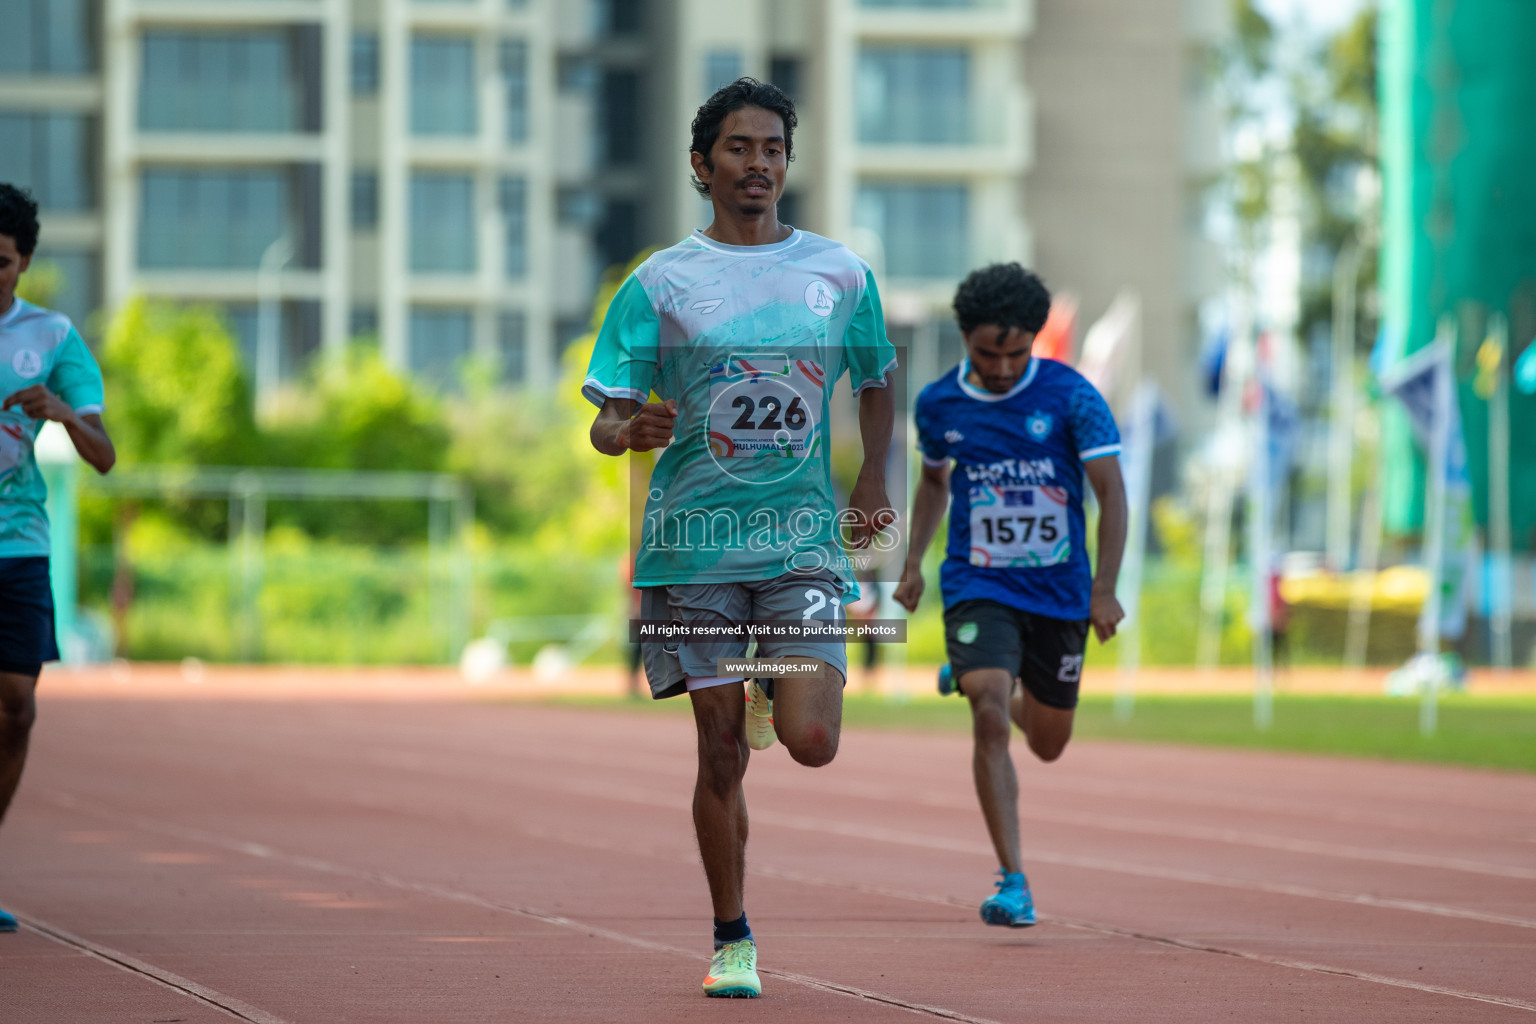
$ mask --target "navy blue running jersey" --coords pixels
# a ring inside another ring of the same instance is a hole
[[[953,459],[947,555],[940,574],[945,608],[968,599],[986,599],[1056,619],[1087,619],[1093,580],[1085,543],[1084,462],[1120,453],[1120,435],[1107,404],[1092,385],[1072,368],[1053,360],[1033,358],[1019,382],[1008,393],[996,394],[967,382],[968,359],[920,392],[915,414],[919,446],[926,464],[937,467]]]

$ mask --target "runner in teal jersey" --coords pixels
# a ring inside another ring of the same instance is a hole
[[[98,365],[68,318],[16,297],[17,280],[28,269],[38,238],[37,206],[26,193],[8,184],[0,184],[0,581],[0,820],[8,807],[22,774],[35,713],[34,691],[43,663],[58,659],[49,566],[50,544],[45,485],[34,456],[33,444],[45,420],[62,423],[79,454],[102,474],[115,462],[115,452],[101,420],[103,389]],[[0,909],[0,932],[17,930],[16,918]]]
[[[713,205],[714,223],[645,261],[618,290],[600,331],[583,391],[600,409],[591,431],[593,446],[608,455],[664,449],[649,482],[634,580],[642,592],[642,618],[698,626],[769,620],[842,622],[841,607],[858,590],[838,536],[840,524],[863,547],[892,521],[884,472],[895,414],[887,377],[895,363],[870,267],[840,243],[780,223],[776,212],[792,150],[794,104],[774,86],[742,78],[711,96],[694,120],[691,159],[697,188]],[[642,654],[654,698],[690,694],[697,729],[699,764],[692,810],[714,911],[716,954],[703,986],[707,995],[754,997],[760,993],[755,944],[742,905],[747,818],[742,788],[749,752],[781,739],[794,760],[813,767],[831,762],[838,745],[846,661],[843,644],[758,638],[757,657],[786,662],[825,661],[820,676],[779,681],[772,708],[760,683],[717,671],[717,660],[744,656],[746,641],[645,643]],[[864,460],[842,524],[832,492],[827,431],[829,393],[845,372],[857,396]]]

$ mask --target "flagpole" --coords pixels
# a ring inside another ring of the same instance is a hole
[[[1488,438],[1489,480],[1489,561],[1492,605],[1490,612],[1492,663],[1498,669],[1508,671],[1512,665],[1512,537],[1510,495],[1510,467],[1509,376],[1505,371],[1508,342],[1508,322],[1502,315],[1495,315],[1491,333],[1499,355],[1498,363],[1494,368],[1494,389],[1489,399]]]
[[[1230,535],[1235,482],[1223,461],[1222,446],[1231,431],[1240,428],[1241,400],[1244,378],[1252,352],[1252,321],[1245,302],[1224,356],[1220,375],[1215,443],[1213,447],[1207,498],[1207,510],[1196,656],[1197,666],[1208,672],[1219,663],[1226,585],[1230,559]]]
[[[1355,288],[1361,257],[1361,248],[1352,241],[1345,245],[1336,262],[1333,284],[1333,318],[1330,415],[1329,419],[1325,549],[1327,566],[1332,572],[1344,572],[1350,563],[1350,524],[1353,430],[1355,317]]]
[[[1351,587],[1351,596],[1344,651],[1344,666],[1357,673],[1363,668],[1367,655],[1370,622],[1383,528],[1381,497],[1381,455],[1379,443],[1379,422],[1377,410],[1371,408],[1367,422],[1371,424],[1372,447],[1369,465],[1370,478],[1365,492],[1360,525],[1361,533],[1359,554]]]
[[[1157,388],[1149,379],[1138,383],[1133,396],[1130,416],[1131,432],[1125,455],[1125,474],[1129,512],[1128,535],[1118,589],[1125,618],[1120,633],[1118,674],[1114,713],[1117,720],[1128,721],[1133,714],[1142,635],[1139,611],[1144,575],[1146,537],[1149,519],[1151,473],[1155,444]]]
[[[1261,360],[1256,360],[1254,372],[1257,399],[1253,422],[1253,460],[1249,477],[1247,513],[1251,570],[1251,605],[1250,622],[1253,628],[1254,687],[1253,696],[1253,720],[1256,728],[1263,731],[1271,726],[1273,719],[1273,662],[1270,581],[1272,565],[1272,531],[1270,407],[1269,391]]]
[[[1441,317],[1436,336],[1438,370],[1434,378],[1433,425],[1429,440],[1423,546],[1429,587],[1418,625],[1419,653],[1427,658],[1437,657],[1439,650],[1446,515],[1446,479],[1452,418],[1452,404],[1455,400],[1453,351],[1455,327],[1449,317]],[[1428,675],[1421,684],[1420,728],[1422,736],[1434,735],[1437,725],[1438,675]]]

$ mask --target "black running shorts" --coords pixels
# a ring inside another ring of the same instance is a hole
[[[48,558],[44,556],[0,557],[0,672],[36,677],[43,663],[58,659],[59,653],[56,645],[54,611]]]
[[[1078,702],[1079,684],[1089,625],[1088,621],[1051,618],[983,599],[961,601],[944,611],[948,657],[955,680],[976,669],[999,668],[1016,674],[1038,702],[1052,707],[1073,710]]]

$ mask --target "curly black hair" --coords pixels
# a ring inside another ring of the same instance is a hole
[[[792,140],[797,121],[794,103],[778,86],[748,77],[742,77],[716,91],[697,111],[691,126],[692,137],[690,151],[702,155],[706,167],[713,169],[710,154],[726,118],[731,112],[750,106],[762,108],[778,115],[783,123],[786,161],[793,160]],[[696,176],[690,176],[691,184],[702,197],[709,198],[711,187]]]
[[[963,280],[956,291],[953,306],[961,332],[967,333],[980,326],[990,324],[1006,329],[1015,327],[1035,334],[1044,326],[1050,310],[1051,296],[1043,281],[1034,273],[1014,262],[993,265],[974,271]]]
[[[24,257],[32,255],[35,250],[39,234],[38,205],[27,191],[6,183],[0,183],[0,234],[11,236],[19,254]]]

